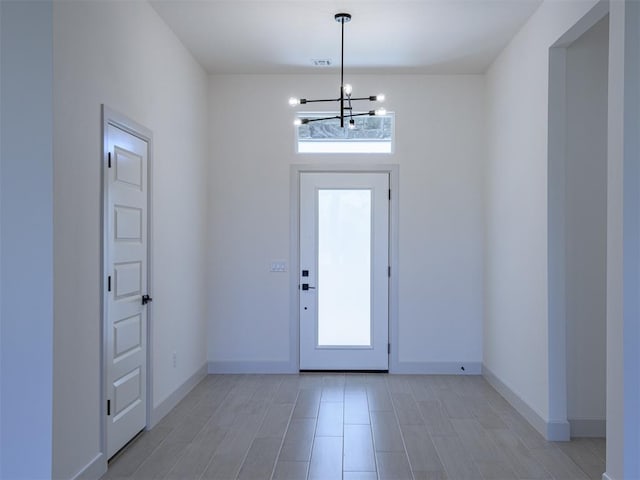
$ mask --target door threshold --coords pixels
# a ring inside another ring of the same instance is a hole
[[[300,369],[299,372],[302,373],[352,373],[356,374],[377,373],[389,373],[388,369],[386,370],[356,370],[346,369],[348,370],[340,369],[333,370],[319,369]]]

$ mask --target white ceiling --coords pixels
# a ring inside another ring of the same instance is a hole
[[[345,70],[351,73],[483,73],[502,49],[543,0],[280,0],[150,0],[153,7],[203,66],[211,73],[304,73],[327,72],[327,67],[314,67],[311,59],[332,59],[332,72],[340,65],[340,24],[334,20],[334,14],[343,11],[353,14],[353,20],[345,25]]]

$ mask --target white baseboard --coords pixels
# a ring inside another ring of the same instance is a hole
[[[150,417],[150,423],[147,428],[151,429],[179,403],[197,384],[201,382],[207,374],[207,365],[205,364],[156,407],[153,408]]]
[[[571,438],[602,438],[606,437],[606,420],[602,419],[569,419],[571,434]]]
[[[103,476],[107,471],[107,459],[103,453],[100,453],[76,475],[71,480],[90,480],[97,479]]]
[[[568,421],[548,421],[544,419],[534,410],[518,395],[514,392],[505,384],[489,369],[484,364],[482,367],[482,375],[493,388],[510,403],[512,407],[526,419],[530,425],[534,428],[548,441],[568,441],[570,438],[570,426]]]
[[[207,370],[209,374],[287,374],[298,373],[298,369],[289,362],[247,362],[239,361],[223,362],[213,361],[208,363]]]
[[[482,364],[478,362],[398,362],[390,369],[390,373],[395,374],[435,374],[458,375],[480,375],[482,372]],[[290,362],[223,362],[213,361],[208,363],[208,374],[293,374],[298,373],[298,367]],[[464,366],[464,370],[460,369]]]
[[[568,421],[547,421],[546,434],[542,433],[548,441],[570,441],[571,437],[570,430],[570,425]]]
[[[389,371],[393,374],[411,374],[434,375],[480,375],[482,372],[482,364],[479,362],[397,362]]]

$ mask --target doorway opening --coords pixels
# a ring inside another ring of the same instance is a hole
[[[562,440],[577,437],[606,437],[606,268],[608,72],[609,18],[606,5],[599,4],[564,35],[550,51],[549,150],[549,331],[550,418],[566,419],[564,431],[553,439]]]

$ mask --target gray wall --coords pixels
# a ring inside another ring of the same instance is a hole
[[[50,478],[51,473],[53,306],[53,282],[52,237],[53,233],[52,86],[52,6],[50,2],[4,2],[0,3],[1,16],[0,37],[0,115],[2,119],[0,146],[0,319],[0,477],[10,479]]]

